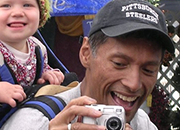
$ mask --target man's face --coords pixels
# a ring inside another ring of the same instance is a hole
[[[130,122],[137,110],[151,92],[156,82],[157,78],[157,74],[160,66],[162,54],[161,48],[156,46],[151,42],[141,39],[124,39],[118,40],[113,38],[109,38],[105,44],[100,45],[96,52],[95,57],[92,53],[90,49],[86,49],[85,54],[86,60],[85,64],[83,64],[86,68],[86,75],[84,80],[82,84],[82,94],[89,96],[97,100],[98,103],[109,105],[118,105],[123,106],[126,112],[126,118],[127,122]]]

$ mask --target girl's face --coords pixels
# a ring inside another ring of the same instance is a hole
[[[40,12],[37,0],[0,0],[0,29],[1,31],[0,36],[0,40],[10,45],[11,46],[15,46],[16,44],[23,43],[27,38],[28,37],[32,35],[37,31],[39,24],[40,16]]]

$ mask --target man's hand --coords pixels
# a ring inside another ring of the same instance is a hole
[[[82,97],[75,99],[71,100],[71,101],[55,118],[51,120],[49,126],[49,130],[68,130],[68,124],[72,122],[75,118],[77,118],[77,122],[72,123],[71,126],[71,130],[105,130],[105,128],[106,127],[102,126],[87,124],[83,124],[82,122],[82,118],[83,116],[87,116],[97,118],[101,116],[102,114],[101,112],[96,110],[92,108],[88,108],[83,105],[95,104],[96,102],[97,101],[93,99],[86,96],[82,96]]]
[[[106,127],[104,126],[99,126],[95,124],[86,124],[82,123],[82,117],[85,116],[91,117],[93,118],[97,118],[101,116],[102,114],[101,112],[92,108],[86,107],[84,106],[86,105],[95,104],[97,103],[96,100],[95,100],[91,98],[86,96],[83,96],[76,99],[71,100],[71,101],[57,116],[50,121],[49,126],[49,130],[69,130],[67,125],[71,123],[71,130],[106,130]],[[132,130],[129,124],[126,123],[125,130]],[[76,117],[77,119],[77,121],[76,122],[72,122]]]
[[[23,86],[11,84],[7,82],[0,82],[0,102],[2,103],[6,103],[10,105],[11,107],[15,107],[16,105],[16,100],[20,102],[24,100],[26,97],[26,95],[22,87]]]
[[[133,130],[129,124],[127,122],[125,125],[125,130]]]

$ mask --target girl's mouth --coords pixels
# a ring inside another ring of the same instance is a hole
[[[14,27],[15,28],[19,27],[23,27],[27,24],[18,22],[16,23],[11,23],[7,25],[10,27]]]

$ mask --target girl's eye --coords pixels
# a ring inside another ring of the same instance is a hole
[[[7,8],[12,7],[8,4],[3,4],[5,5],[1,5],[0,7]]]
[[[24,7],[31,7],[33,5],[29,4],[24,4]]]

